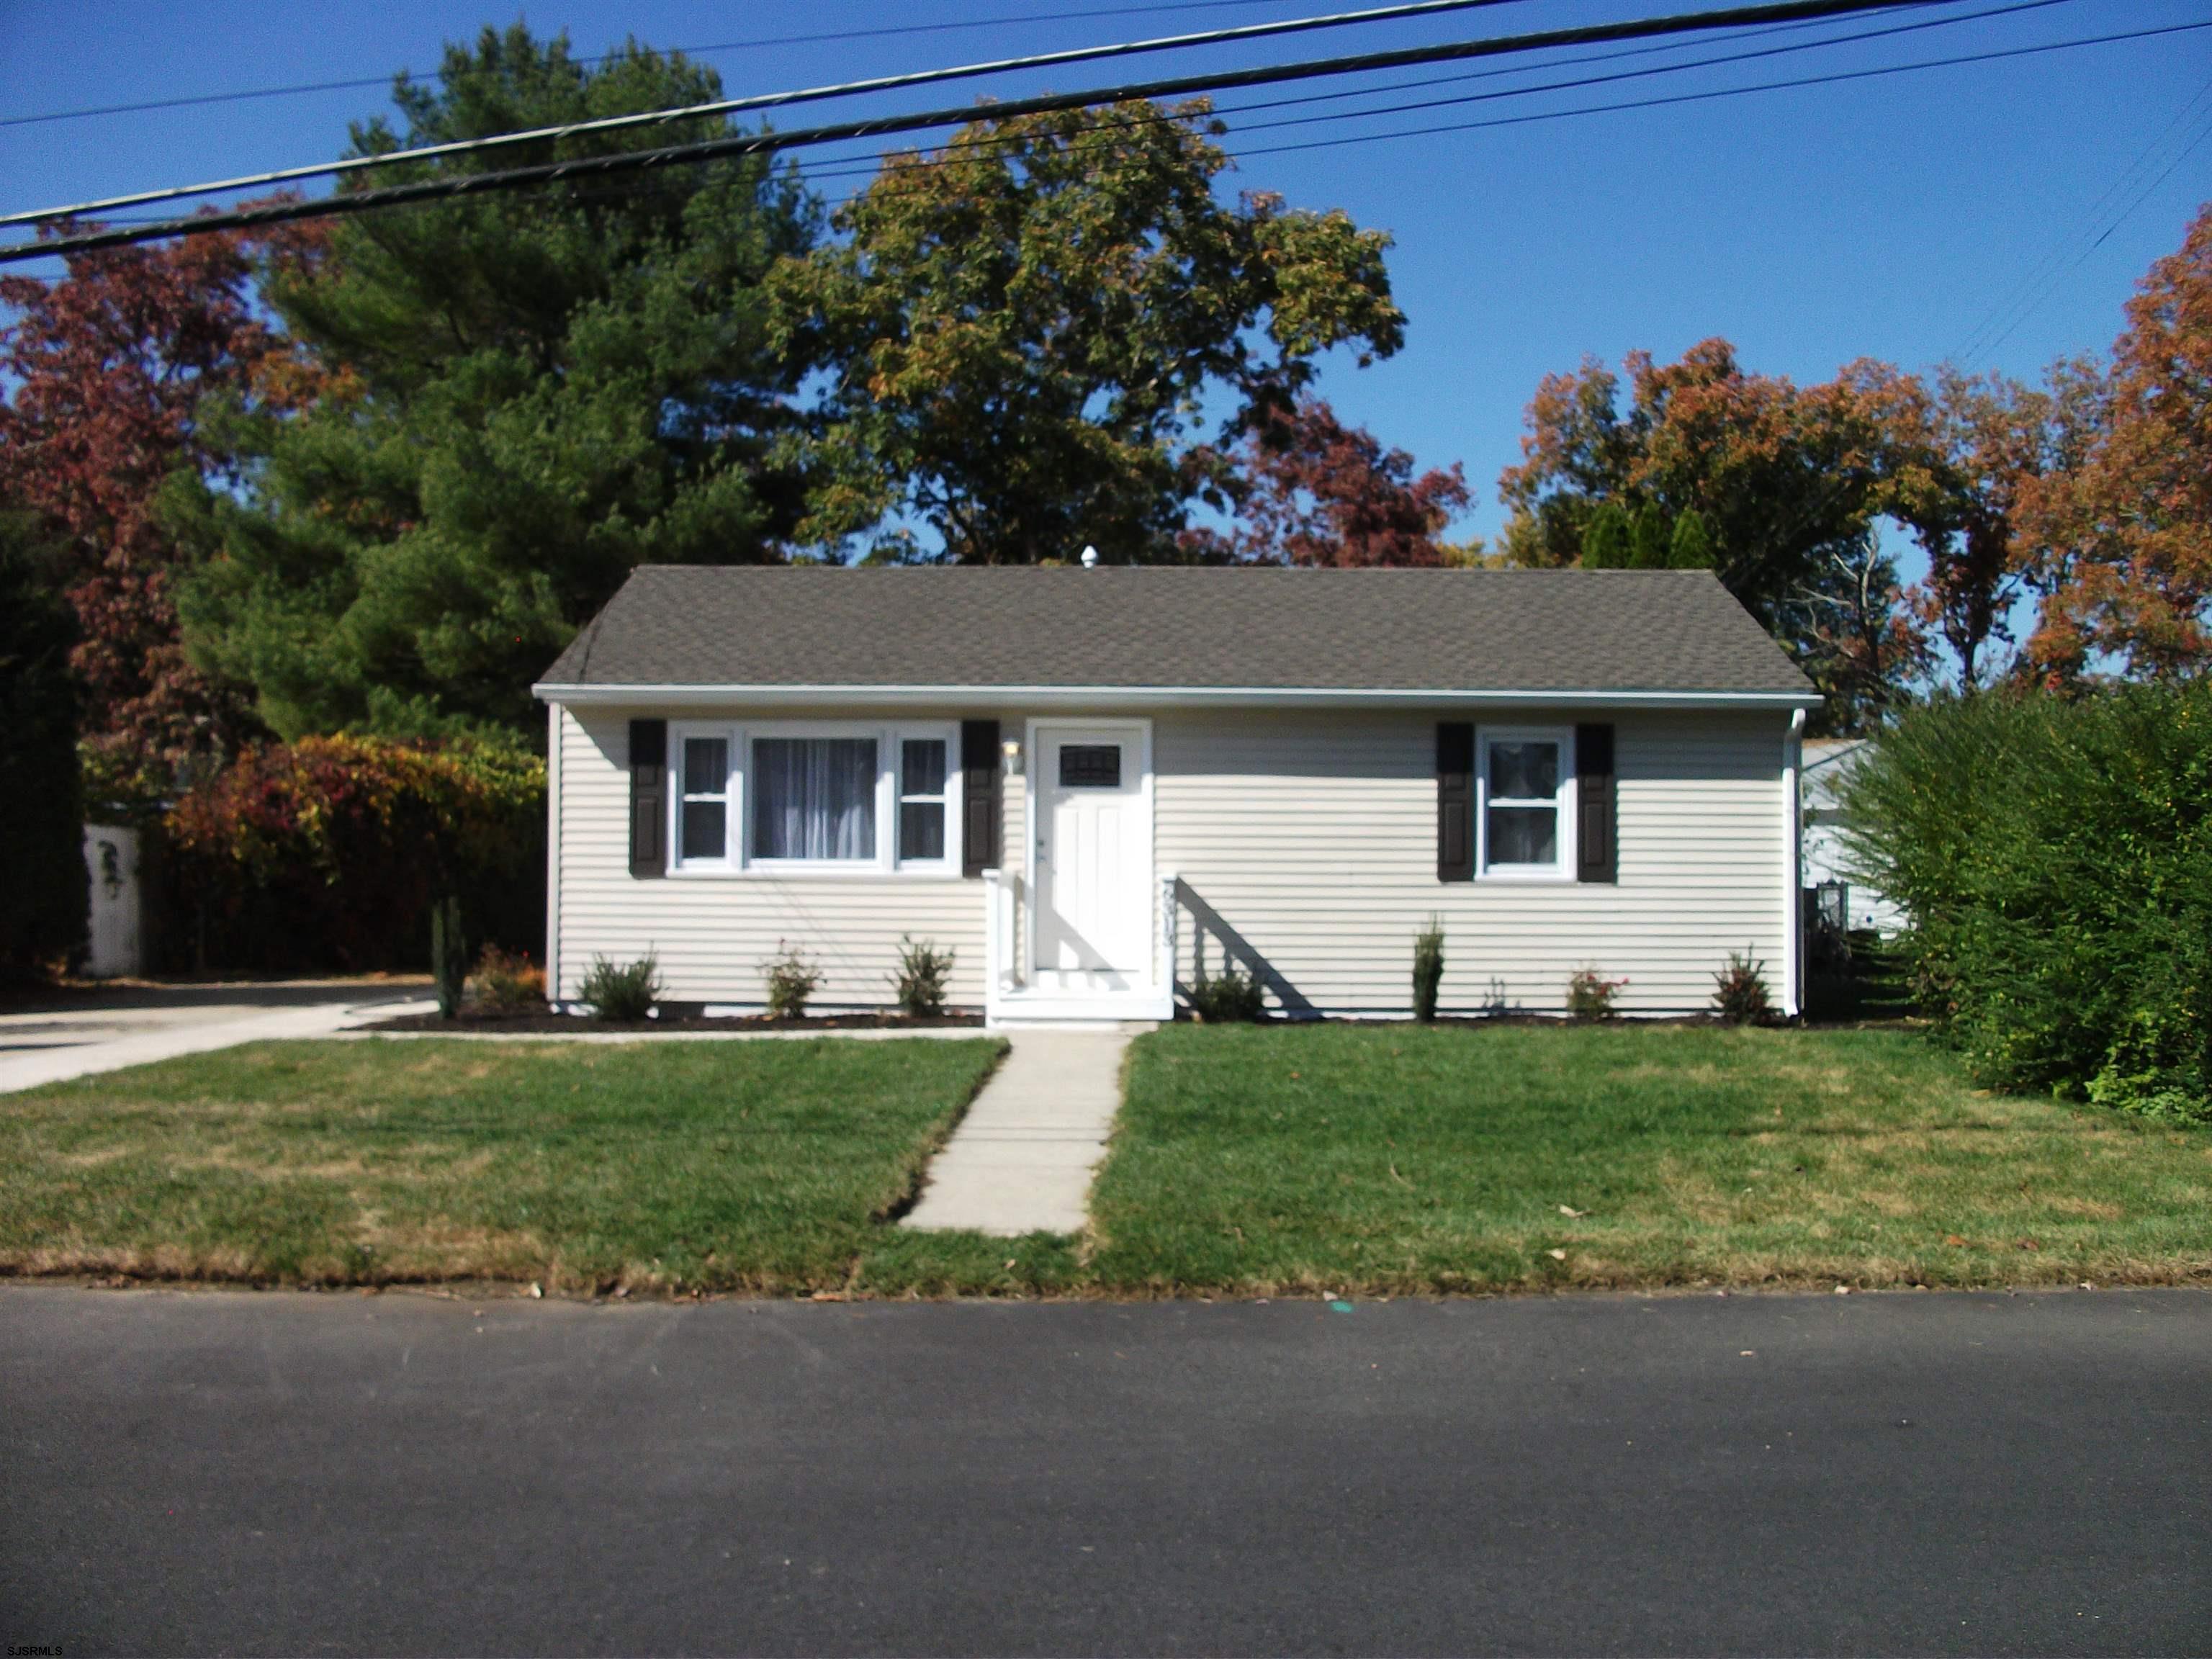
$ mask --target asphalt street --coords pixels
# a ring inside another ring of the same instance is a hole
[[[386,1296],[112,1291],[17,1285],[0,1290],[0,1639],[16,1651],[203,1653],[2200,1653],[2212,1650],[2212,1296],[2196,1291],[1823,1297],[1588,1297],[1357,1304],[602,1304]]]

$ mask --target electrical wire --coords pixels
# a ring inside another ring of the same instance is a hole
[[[1398,82],[1383,86],[1216,106],[1209,113],[1233,132],[1244,133],[1324,121],[1341,121],[1538,94],[1753,61],[1785,54],[1816,51],[2074,3],[2077,0],[2011,0],[2010,3],[1914,22],[1625,71],[1540,82],[1474,94],[1352,111],[1340,111],[1285,121],[1231,124],[1231,117],[1355,98],[1379,96],[1421,88],[1611,61],[1664,51],[1681,51],[1695,43],[1678,40],[1661,46],[1557,60],[1540,65],[1520,65]],[[1018,146],[1024,140],[988,136],[951,140],[931,163],[955,164],[961,159],[953,151]],[[1171,121],[1178,118],[1164,113],[1152,117],[1109,117],[1085,125],[1084,132]],[[805,175],[816,182],[858,175],[836,169],[847,158],[834,158],[831,170],[816,169]],[[1772,35],[1778,28],[1742,32],[1729,38],[1739,40]],[[1778,27],[1796,29],[1818,27],[1830,19]],[[861,173],[872,172],[884,157],[878,152]]]
[[[157,202],[275,186],[318,178],[337,178],[441,157],[692,120],[719,119],[734,114],[1017,71],[1491,8],[1522,0],[1405,0],[1404,3],[1203,32],[1018,57],[615,116],[398,149],[187,185],[174,186],[50,208],[0,215],[0,228],[91,215]],[[1890,0],[1893,3],[1927,3],[1929,0]]]
[[[1966,366],[2001,346],[2041,304],[2053,289],[2117,230],[2135,210],[2212,132],[2212,118],[2194,138],[2187,139],[2169,166],[2123,209],[2069,262],[2066,256],[2077,237],[2096,231],[2108,208],[2130,187],[2139,174],[2178,133],[2184,133],[2197,118],[2198,106],[2212,96],[2212,80],[2208,80],[2087,211],[2085,226],[2061,240],[1996,305],[1952,355]]]
[[[85,232],[0,249],[0,263],[186,234],[348,214],[403,203],[527,187],[532,185],[743,155],[760,155],[846,140],[966,124],[978,118],[973,106],[898,116],[866,118],[785,132],[741,133],[662,149],[581,156],[491,173],[428,179],[309,200],[276,201],[143,226]],[[1729,27],[1899,9],[1898,0],[1786,0],[1783,3],[1428,46],[1000,101],[980,112],[993,118],[1389,69]]]
[[[1239,157],[1284,154],[1353,144],[1520,125],[1540,122],[1697,103],[1753,94],[1844,83],[1920,70],[1960,66],[2102,45],[2211,29],[2212,19],[2199,21],[1850,71],[1846,71],[1686,94],[1501,118],[1237,150]]]
[[[700,58],[744,51],[861,40],[914,36],[1029,24],[1166,13],[1188,13],[1274,3],[1274,0],[1180,0],[1180,3],[1161,3],[1032,14],[763,38],[664,49],[660,56]],[[207,94],[0,118],[0,129],[103,117],[386,86],[401,78],[415,79],[404,69],[394,74]],[[622,59],[627,53],[615,51],[574,60],[582,65],[600,66]],[[418,78],[444,80],[441,70]]]

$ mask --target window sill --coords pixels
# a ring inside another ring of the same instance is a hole
[[[695,881],[741,881],[805,878],[839,880],[922,881],[957,881],[963,878],[959,869],[952,867],[888,867],[872,863],[757,861],[745,866],[702,865],[672,867],[665,872],[668,879]]]

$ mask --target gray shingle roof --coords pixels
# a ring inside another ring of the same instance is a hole
[[[1709,572],[1355,570],[1164,567],[1075,568],[641,567],[545,673],[548,685],[1164,688],[1337,690],[1749,692],[1805,694],[1810,684],[1757,623]]]

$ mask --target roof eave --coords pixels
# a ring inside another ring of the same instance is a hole
[[[1808,690],[1586,689],[1455,689],[969,684],[586,684],[545,681],[531,688],[538,701],[568,706],[654,706],[704,709],[856,703],[890,706],[981,706],[1014,701],[1037,708],[1091,708],[1105,702],[1125,706],[1304,707],[1598,706],[1673,708],[1813,709],[1821,703],[1818,693]]]

